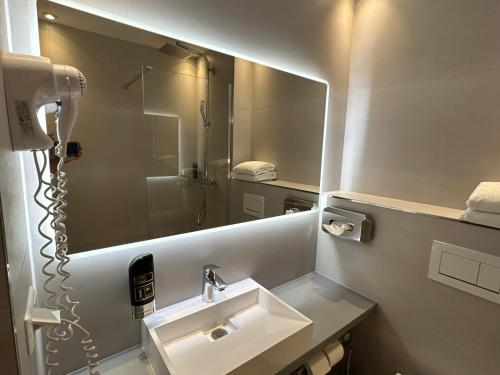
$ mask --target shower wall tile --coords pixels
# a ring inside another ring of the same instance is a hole
[[[68,174],[68,190],[67,225],[71,253],[146,239],[147,231],[146,219],[145,150],[145,135],[143,129],[142,114],[132,111],[83,105],[79,109],[79,121],[82,126],[75,127],[72,139],[80,141],[83,149],[82,158],[67,165],[66,170]],[[120,135],[112,137],[112,133]]]
[[[442,0],[438,1],[428,0],[421,1],[407,0],[400,1],[384,0],[360,0],[356,8],[356,17],[351,60],[350,91],[366,90],[393,86],[441,78],[448,78],[500,68],[500,21],[500,5],[499,1],[483,0]]]
[[[479,182],[500,179],[498,139],[500,135],[499,121],[500,81],[500,2],[482,0],[471,2],[466,0],[418,1],[361,0],[356,6],[347,119],[346,123],[341,184],[342,189],[462,209],[470,193]]]
[[[255,110],[266,108],[281,107],[293,104],[297,105],[312,100],[324,100],[326,93],[326,86],[322,83],[274,69],[258,64],[254,64],[253,81],[253,89],[252,108]]]
[[[345,136],[342,182],[341,189],[461,209],[465,207],[465,201],[480,181],[500,181],[500,149],[498,141],[500,137],[500,127],[495,125],[500,122],[500,69],[457,78],[434,80],[408,85],[370,91],[352,92],[349,97],[348,114]]]
[[[73,139],[81,142],[83,149],[82,158],[66,166],[69,178],[68,230],[70,237],[70,252],[75,252],[143,240],[148,237],[147,202],[154,207],[162,204],[147,199],[145,162],[149,157],[145,145],[150,142],[143,119],[143,99],[141,80],[137,80],[126,90],[121,87],[138,73],[142,64],[152,65],[153,69],[144,75],[144,111],[148,113],[173,115],[178,117],[180,122],[180,169],[190,168],[197,159],[197,138],[199,131],[199,101],[196,95],[199,91],[204,94],[205,80],[193,76],[196,68],[194,61],[176,58],[160,52],[150,46],[133,43],[110,36],[117,30],[103,30],[103,35],[66,26],[41,22],[40,29],[42,52],[55,62],[78,66],[88,78],[88,89],[79,106],[79,115],[73,133]],[[222,64],[231,59],[216,53],[211,58],[217,65],[217,81],[212,86],[213,95],[212,108],[213,117],[212,140],[217,140],[217,132],[223,132],[222,145],[214,144],[214,152],[209,156],[220,158],[219,154],[227,147],[227,112],[217,111],[221,105],[227,106],[228,85],[219,81],[232,75],[232,70]]]
[[[277,179],[287,181],[318,186],[320,181],[322,148],[324,128],[324,100],[312,100],[285,105],[255,109],[252,112],[251,160],[262,160],[276,164]]]
[[[63,63],[78,67],[85,75],[88,83],[87,92],[81,99],[81,104],[97,105],[101,107],[129,110],[133,108],[142,111],[140,80],[136,81],[127,91],[121,87],[139,73],[142,64],[149,64],[157,67],[171,65],[170,58],[162,58],[167,55],[158,53],[152,48],[123,40],[62,25],[40,21],[40,41],[41,51],[44,56],[50,57],[54,63]],[[100,51],[107,51],[101,54]]]
[[[276,165],[278,174],[277,179],[318,186],[320,180],[325,111],[326,85],[319,82],[294,75],[262,65],[236,59],[235,78],[235,108],[233,132],[233,149],[234,165],[246,160],[262,160]]]
[[[251,145],[252,123],[252,114],[251,109],[244,109],[234,108],[233,133],[233,165],[235,166],[240,163],[246,161],[251,160]]]
[[[254,72],[254,63],[236,57],[234,71],[234,100],[233,139],[233,164],[234,166],[240,163],[251,159],[251,133],[252,121],[251,117],[253,92]]]
[[[344,141],[345,124],[346,120],[347,93],[336,91],[330,87],[327,106],[328,110],[327,114],[328,116],[327,124],[344,124],[341,126],[331,126],[327,125],[324,134],[324,147],[322,168],[321,191],[327,191],[338,190],[340,181],[342,169],[333,166],[342,164]]]
[[[234,75],[234,109],[251,109],[252,107],[253,92],[254,74],[254,68],[255,64],[253,62],[245,60],[239,58],[235,58]]]

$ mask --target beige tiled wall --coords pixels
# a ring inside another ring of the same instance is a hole
[[[318,186],[320,182],[322,150],[325,121],[326,85],[316,81],[236,58],[235,81],[235,112],[233,129],[234,165],[247,160],[262,160],[276,165],[277,179],[299,183]]]
[[[321,170],[321,160],[325,119],[326,85],[312,80],[255,64],[254,71],[252,109],[251,156],[253,160],[262,160],[274,163],[277,167],[277,179],[311,185],[319,186]]]
[[[462,0],[419,1],[411,0],[360,0],[356,8],[352,50],[348,107],[345,137],[341,189],[458,208],[463,208],[466,200],[473,189],[481,181],[500,180],[500,149],[498,141],[500,137],[500,26],[500,5],[499,1],[481,0],[476,1]]]
[[[500,110],[500,2],[487,0],[359,0],[356,7],[341,184],[342,189],[461,208],[473,187],[481,180],[500,180]],[[363,245],[340,240],[319,231],[316,270],[379,302],[378,311],[354,333],[353,371],[360,374],[381,375],[400,373],[414,375],[490,375],[500,373],[499,305],[427,279],[427,272],[432,240],[440,240],[498,256],[500,231],[334,199],[332,205],[372,215],[376,224],[373,242]]]
[[[251,125],[253,86],[253,62],[237,58],[235,59],[234,82],[234,108],[233,131],[233,166],[245,161],[251,160]]]
[[[436,282],[427,277],[429,258],[433,239],[500,256],[499,242],[500,231],[447,220],[335,199],[330,203],[334,206],[371,215],[375,224],[374,239],[365,245],[338,239],[319,231],[318,249],[316,266],[318,271],[376,301],[378,305],[376,313],[354,332],[354,350],[352,367],[357,375],[392,375],[398,372],[407,375],[492,375],[500,373],[500,361],[498,355],[500,351],[500,305]]]

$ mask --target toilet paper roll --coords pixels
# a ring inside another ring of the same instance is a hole
[[[337,342],[327,345],[323,350],[328,360],[330,367],[334,367],[337,363],[341,361],[344,355],[344,349],[341,343],[337,341]]]
[[[328,359],[324,352],[320,350],[311,356],[305,365],[308,375],[326,375],[331,369]]]

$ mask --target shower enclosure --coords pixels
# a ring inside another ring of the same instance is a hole
[[[173,68],[165,69],[161,66],[147,66],[141,68],[141,73],[142,97],[144,118],[145,186],[145,200],[147,216],[147,238],[153,238],[182,233],[224,225],[228,223],[230,178],[230,121],[232,93],[232,83],[217,78],[217,71],[203,52],[178,42],[166,48],[162,47],[159,51],[176,57],[179,61]]]

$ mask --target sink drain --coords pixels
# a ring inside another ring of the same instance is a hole
[[[217,328],[211,332],[211,337],[215,340],[217,340],[227,335],[228,333],[226,329],[222,328]]]

